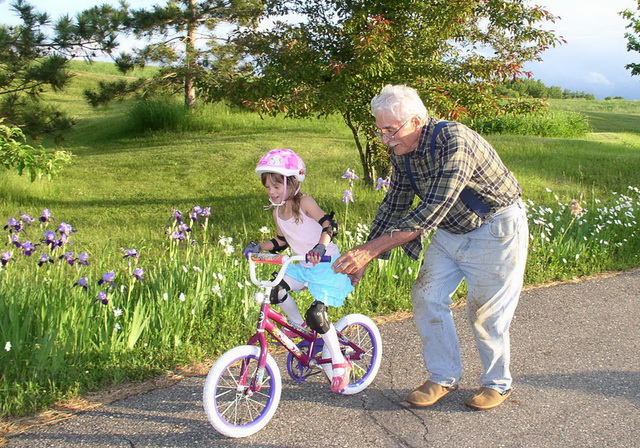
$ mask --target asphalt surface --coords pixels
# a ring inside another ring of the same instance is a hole
[[[201,397],[204,377],[187,377],[173,386],[137,395],[82,413],[59,423],[33,428],[7,439],[6,447],[263,447],[271,448],[318,447],[581,447],[640,447],[640,270],[607,277],[524,291],[512,327],[512,372],[514,376],[514,394],[503,406],[489,411],[473,411],[463,404],[477,386],[480,364],[463,308],[453,309],[463,352],[464,376],[460,388],[430,408],[413,408],[403,401],[406,394],[425,380],[420,342],[410,318],[380,325],[384,346],[382,367],[373,385],[359,394],[348,396],[332,394],[322,378],[301,385],[288,378],[282,357],[278,358],[284,385],[281,402],[273,419],[261,432],[244,439],[228,439],[216,433],[205,418]]]

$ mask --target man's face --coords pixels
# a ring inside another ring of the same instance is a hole
[[[379,136],[384,144],[393,149],[394,153],[397,155],[405,154],[416,149],[419,141],[421,126],[418,117],[413,117],[404,121],[400,121],[389,112],[383,111],[376,116],[376,124]]]

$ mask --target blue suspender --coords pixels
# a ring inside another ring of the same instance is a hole
[[[471,190],[465,187],[460,194],[460,199],[480,217],[484,219],[490,214],[490,208],[485,205]],[[433,158],[435,154],[436,138],[439,133],[450,122],[446,121],[441,121],[436,124],[432,136],[430,147],[430,153]],[[415,193],[422,199],[410,166],[410,158],[406,155],[404,159],[406,171],[410,182]]]

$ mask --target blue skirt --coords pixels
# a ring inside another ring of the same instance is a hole
[[[344,274],[335,273],[332,268],[332,263],[336,257],[332,257],[332,261],[320,263],[315,266],[305,267],[298,263],[290,265],[285,274],[302,283],[305,283],[312,297],[328,306],[338,307],[343,305],[346,297],[354,288],[348,276]]]

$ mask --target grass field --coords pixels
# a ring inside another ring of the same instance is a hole
[[[249,331],[243,323],[253,318],[255,310],[247,283],[248,273],[239,253],[250,240],[269,239],[273,234],[261,234],[261,227],[273,228],[263,188],[252,170],[261,155],[272,148],[291,147],[305,159],[309,172],[303,188],[327,211],[335,210],[343,229],[339,242],[343,250],[362,241],[383,194],[357,181],[353,187],[355,202],[346,207],[341,198],[349,183],[341,177],[348,167],[361,174],[358,155],[347,127],[336,117],[319,120],[268,119],[215,104],[201,109],[186,129],[146,132],[132,129],[131,100],[94,110],[82,100],[82,91],[101,79],[118,76],[102,64],[89,67],[77,65],[73,86],[63,94],[48,96],[78,120],[64,147],[74,153],[74,162],[52,181],[31,182],[5,170],[0,175],[0,217],[4,222],[25,212],[36,218],[47,208],[56,220],[41,228],[34,222],[20,238],[40,242],[44,230],[55,231],[63,221],[78,231],[68,237],[73,244],[47,252],[44,244],[29,258],[14,250],[8,232],[6,250],[12,252],[12,260],[0,270],[0,360],[0,416],[24,415],[61,399],[128,379],[141,379],[163,372],[175,365],[214,356],[243,340]],[[567,100],[551,102],[554,109],[586,114],[594,131],[582,137],[555,138],[515,135],[487,135],[521,183],[530,210],[531,248],[526,280],[528,284],[638,266],[639,239],[636,233],[639,206],[638,171],[640,164],[640,102]],[[332,318],[354,311],[375,315],[410,309],[409,289],[420,263],[410,262],[399,250],[388,263],[375,263],[342,309],[332,311]],[[192,222],[191,245],[168,239],[166,230],[176,231],[175,209],[186,213],[195,206],[210,207],[211,217]],[[67,263],[65,252],[88,253],[89,265]],[[571,199],[580,200],[584,213],[572,214]],[[42,251],[50,254],[54,262],[36,265]],[[112,272],[115,278],[113,286],[108,282],[96,283]],[[144,270],[142,282],[132,276],[137,268]],[[73,284],[86,277],[87,291]],[[123,258],[133,248],[140,256]]]

